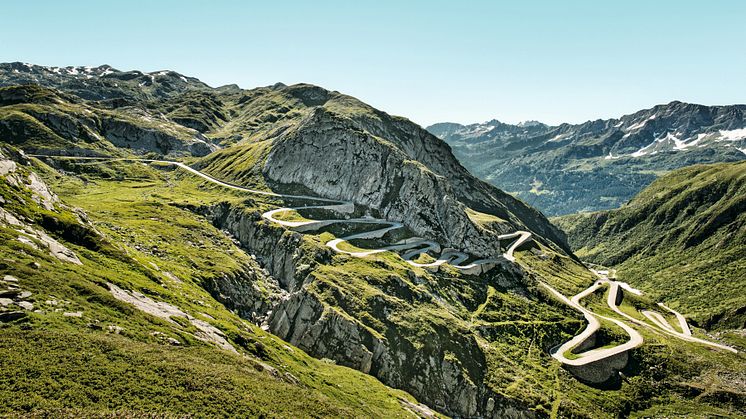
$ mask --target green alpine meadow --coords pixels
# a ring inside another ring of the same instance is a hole
[[[281,2],[269,4],[217,1],[211,4],[132,1],[129,5],[37,1],[4,5],[0,67],[0,418],[746,418],[746,104],[742,73],[745,5],[729,0],[718,4],[549,2]]]

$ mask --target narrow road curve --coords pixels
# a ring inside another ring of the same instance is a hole
[[[401,257],[414,267],[428,268],[437,267],[446,263],[457,269],[473,274],[485,272],[504,260],[515,262],[514,251],[521,245],[531,239],[531,232],[519,231],[498,236],[498,241],[516,239],[500,257],[480,259],[467,264],[463,264],[470,257],[466,253],[451,249],[441,252],[441,245],[435,241],[414,237],[381,248],[351,251],[340,248],[343,244],[355,239],[374,239],[381,238],[387,233],[394,230],[404,228],[402,223],[385,220],[371,217],[292,221],[277,219],[278,214],[306,209],[323,209],[341,213],[353,213],[354,205],[349,202],[337,202],[329,205],[307,206],[288,208],[280,208],[265,212],[262,217],[272,222],[300,232],[307,232],[316,230],[329,225],[338,223],[351,224],[366,224],[381,225],[381,228],[331,240],[325,244],[336,252],[350,255],[356,257],[364,257],[387,251],[404,252]],[[415,261],[419,256],[431,252],[440,254],[433,262],[421,263]]]
[[[657,312],[645,310],[641,312],[653,325],[635,318],[621,310],[618,304],[621,299],[620,291],[629,292],[636,295],[642,295],[641,291],[633,288],[626,283],[608,279],[605,274],[599,274],[599,271],[590,270],[601,278],[592,285],[575,296],[568,298],[544,282],[539,283],[554,296],[566,304],[581,312],[589,323],[582,332],[560,346],[550,355],[566,365],[578,366],[585,365],[605,359],[640,346],[644,342],[641,334],[622,320],[612,318],[595,313],[581,305],[580,301],[592,294],[604,285],[609,288],[606,304],[614,313],[633,323],[646,327],[657,333],[662,333],[688,341],[702,344],[737,353],[737,350],[728,346],[693,337],[684,316],[661,303],[657,303],[660,307],[672,313],[677,319],[681,331],[676,330],[663,315]],[[600,319],[611,322],[623,329],[630,337],[627,342],[610,348],[598,348],[576,354],[568,359],[567,354],[589,339],[601,326]]]
[[[659,306],[670,312],[674,314],[678,321],[681,329],[681,333],[688,336],[693,336],[690,329],[684,316],[676,311],[668,307],[662,303],[658,303]]]
[[[382,238],[386,233],[404,227],[403,223],[370,217],[290,221],[276,218],[281,213],[306,209],[320,209],[332,211],[341,214],[352,214],[355,209],[354,203],[346,201],[336,200],[305,195],[292,195],[256,190],[222,181],[180,162],[167,160],[149,159],[38,155],[31,154],[30,157],[76,160],[127,161],[173,165],[210,182],[226,188],[266,196],[288,199],[305,200],[328,203],[324,205],[316,205],[288,208],[284,207],[271,210],[261,214],[264,219],[298,232],[306,232],[315,231],[326,226],[339,223],[381,225],[381,228],[331,240],[326,245],[338,253],[346,254],[356,257],[364,257],[388,251],[398,252],[406,251],[402,256],[411,266],[426,268],[436,267],[446,263],[469,274],[476,274],[485,272],[504,260],[515,262],[514,251],[521,245],[531,239],[531,232],[519,231],[498,236],[498,240],[515,240],[501,256],[491,258],[476,260],[468,264],[462,264],[470,257],[466,253],[454,250],[446,250],[439,255],[435,261],[427,263],[418,263],[413,260],[428,252],[441,253],[441,245],[436,242],[416,237],[407,239],[381,248],[352,251],[342,249],[338,247],[349,240]]]
[[[641,334],[620,320],[600,315],[592,312],[581,305],[580,300],[592,294],[608,282],[598,280],[590,287],[569,299],[545,283],[540,283],[559,299],[582,313],[589,323],[581,333],[559,347],[550,355],[566,365],[578,366],[585,365],[617,355],[639,346],[644,342]],[[624,330],[630,337],[627,342],[610,348],[598,348],[577,354],[572,358],[567,358],[565,354],[571,351],[592,337],[601,327],[600,318],[615,324]],[[607,303],[614,303],[613,307],[617,307],[615,303],[619,287],[610,287]]]

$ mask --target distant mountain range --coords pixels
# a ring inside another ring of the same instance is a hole
[[[557,215],[619,207],[661,174],[673,169],[697,163],[730,162],[746,159],[746,105],[706,106],[675,101],[614,119],[590,121],[580,124],[564,124],[552,126],[533,121],[512,125],[493,120],[480,124],[463,125],[452,123],[438,123],[426,129],[448,143],[459,160],[475,175],[507,191],[511,192],[550,215]]]
[[[73,94],[85,100],[102,101],[113,101],[117,99],[142,100],[170,97],[192,90],[213,90],[210,86],[193,77],[188,77],[174,71],[166,70],[146,73],[141,71],[120,71],[108,65],[67,67],[53,67],[17,62],[0,64],[0,85],[37,84],[56,88]],[[239,90],[238,86],[229,84],[220,90]]]

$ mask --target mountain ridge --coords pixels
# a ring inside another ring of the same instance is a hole
[[[538,125],[523,127],[491,121],[482,124],[458,125],[449,123],[433,125],[427,128],[451,145],[457,157],[476,175],[532,203],[551,215],[618,207],[663,172],[695,163],[746,160],[746,105],[708,106],[672,101],[617,118],[588,121],[580,124]]]
[[[177,84],[174,89],[168,89],[172,75],[168,72],[161,77],[152,76],[153,85],[141,86],[140,80],[153,75],[139,72],[117,72],[107,66],[103,71],[107,77],[128,82],[117,88],[127,93],[127,98],[145,101],[145,106],[116,106],[112,109],[156,121],[161,126],[146,135],[145,139],[132,144],[114,134],[116,144],[127,144],[131,148],[168,143],[169,147],[150,147],[155,152],[186,149],[196,156],[203,156],[220,147],[227,149],[234,145],[251,144],[256,137],[265,140],[285,138],[276,144],[284,144],[296,127],[307,127],[311,133],[316,125],[337,126],[337,132],[361,130],[365,139],[380,149],[370,157],[379,160],[392,155],[388,142],[403,153],[391,162],[392,173],[382,172],[385,182],[360,182],[362,189],[346,191],[342,198],[380,210],[386,215],[405,221],[420,234],[433,235],[448,246],[464,249],[469,246],[477,255],[486,257],[500,253],[494,237],[526,226],[570,253],[564,238],[541,214],[510,196],[476,179],[453,157],[450,147],[407,119],[390,115],[349,96],[308,84],[285,85],[281,84],[249,90],[230,90],[210,89],[200,82],[193,86]],[[285,148],[284,154],[295,153],[296,159],[307,159],[305,164],[289,160],[283,167],[297,167],[308,171],[316,168],[312,160],[348,162],[348,167],[337,167],[337,176],[331,171],[291,174],[267,169],[267,163],[259,175],[280,183],[313,185],[311,189],[327,198],[339,198],[336,184],[340,168],[351,176],[367,173],[349,165],[361,161],[336,157],[334,153],[345,151],[338,147],[321,154],[310,152],[294,153],[303,142]],[[38,83],[76,94],[80,77],[93,83],[100,81],[92,69],[86,74],[56,71],[47,68],[35,73],[36,66],[9,64],[0,66],[0,85],[14,82],[21,69],[34,75]],[[490,213],[506,222],[504,228],[494,223],[494,234],[476,223],[466,215],[464,206],[481,213]],[[160,132],[171,131],[168,122],[183,123],[197,132],[181,135],[174,141]],[[406,202],[435,196],[457,196],[456,200],[431,201],[416,211],[407,208]],[[87,95],[91,98],[85,106],[99,108],[99,95],[93,90]],[[210,156],[211,168],[221,165],[214,161],[226,153]],[[401,166],[409,168],[406,177],[396,174]],[[424,163],[427,170],[421,170],[407,161]],[[112,132],[101,132],[101,137],[112,140]],[[402,185],[407,192],[407,197],[398,197]],[[396,186],[393,194],[385,195],[384,190]],[[198,151],[192,150],[192,141],[202,146]],[[149,96],[136,95],[141,87]],[[105,82],[102,88],[106,92],[111,86]],[[214,175],[232,175],[213,170]],[[433,195],[432,187],[443,191]],[[160,101],[152,103],[153,97],[161,97]],[[76,133],[70,132],[66,136],[71,139]],[[318,144],[325,144],[324,139],[319,137]],[[321,114],[313,109],[324,109]],[[425,208],[436,208],[431,213]]]
[[[171,346],[188,351],[225,351],[257,356],[293,390],[311,388],[340,402],[329,407],[346,412],[363,412],[369,396],[375,404],[362,416],[392,416],[404,409],[426,416],[434,414],[415,400],[441,413],[460,417],[603,417],[620,413],[644,415],[648,407],[674,412],[683,407],[709,412],[740,412],[736,401],[743,382],[722,372],[742,365],[741,355],[710,350],[684,340],[641,331],[647,344],[635,349],[619,345],[625,334],[615,323],[597,323],[598,336],[583,340],[583,349],[604,354],[603,346],[617,347],[621,358],[593,364],[588,372],[566,368],[552,358],[553,349],[592,325],[563,297],[580,293],[598,278],[571,253],[561,232],[531,206],[472,176],[454,157],[449,145],[405,118],[388,115],[348,95],[307,84],[267,86],[249,90],[190,87],[174,75],[155,76],[151,86],[139,85],[150,75],[119,73],[117,86],[106,81],[87,99],[72,96],[86,76],[43,72],[38,84],[2,87],[11,99],[0,105],[0,127],[12,127],[0,140],[25,149],[43,151],[0,167],[28,167],[58,192],[60,201],[79,210],[126,257],[136,258],[128,267],[111,260],[103,251],[83,247],[64,228],[78,224],[69,217],[49,224],[48,235],[80,257],[81,265],[60,265],[36,242],[4,223],[0,231],[8,239],[0,248],[8,256],[1,273],[18,273],[19,283],[32,289],[43,312],[30,312],[7,325],[15,339],[23,339],[25,326],[99,340],[103,334],[129,328],[117,345],[128,342]],[[18,181],[1,178],[2,205],[36,230],[51,214],[35,209],[33,197],[19,196]],[[370,374],[386,385],[408,391],[413,397],[376,385],[367,388],[360,373]],[[70,315],[59,314],[48,301],[61,299],[74,302]],[[195,137],[216,148],[203,153],[184,149]],[[11,319],[31,302],[13,297]],[[66,271],[65,281],[49,282],[45,273]],[[100,264],[116,266],[97,277],[88,270]],[[52,393],[33,406],[51,406],[60,399]],[[194,414],[195,403],[164,407]],[[108,118],[129,128],[109,132]],[[34,366],[50,361],[33,351]],[[266,394],[239,393],[251,402]],[[298,406],[277,397],[277,408]],[[330,363],[358,370],[350,375]],[[703,387],[710,398],[693,398]],[[596,306],[601,294],[583,300]],[[651,308],[652,302],[635,300],[639,307]],[[146,370],[138,363],[132,367],[140,375]],[[75,397],[90,388],[75,387]],[[486,269],[460,269],[472,264]],[[542,128],[530,123],[520,129]],[[8,81],[0,71],[0,85]]]

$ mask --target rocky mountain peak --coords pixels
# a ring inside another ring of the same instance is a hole
[[[517,193],[522,198],[551,214],[608,208],[620,205],[655,178],[651,171],[664,171],[698,162],[736,161],[746,158],[746,105],[710,106],[674,101],[613,119],[589,121],[579,124],[565,123],[555,127],[535,124],[524,126],[505,124],[498,128],[484,124],[474,124],[460,127],[437,124],[427,129],[450,144],[458,158],[474,173],[500,187]]]
[[[547,127],[547,125],[535,120],[526,120],[528,121],[523,121],[518,123],[517,126],[520,127]]]
[[[293,97],[299,99],[305,106],[312,107],[324,105],[329,99],[330,95],[329,91],[321,87],[309,84],[296,84],[289,86],[283,87],[283,90]]]
[[[27,84],[37,84],[69,92],[88,100],[109,100],[118,98],[133,99],[147,99],[172,97],[190,90],[206,90],[211,88],[194,77],[187,77],[177,72],[169,70],[164,70],[147,73],[138,70],[126,71],[120,71],[108,65],[92,66],[83,66],[51,67],[15,62],[13,63],[0,63],[0,86]]]

